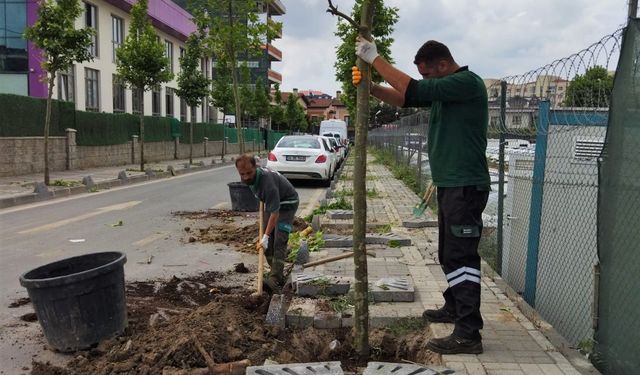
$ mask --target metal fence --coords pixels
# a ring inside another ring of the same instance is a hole
[[[620,58],[625,29],[620,29],[581,51],[526,73],[497,80],[485,80],[489,99],[489,139],[487,151],[493,190],[484,216],[485,226],[497,228],[487,240],[493,245],[496,271],[547,321],[573,345],[589,356],[604,373],[633,374],[640,366],[637,350],[640,346],[640,301],[637,278],[640,270],[640,254],[637,249],[640,232],[637,216],[640,205],[640,135],[640,34],[637,20],[628,25],[635,33],[627,33],[625,61]],[[420,151],[410,147],[411,134],[426,135],[428,127],[428,113],[422,112],[402,119],[397,123],[371,131],[370,142],[398,162],[415,166],[416,175],[428,176],[428,164],[417,168],[428,159],[420,150],[426,149],[424,140],[419,142]],[[616,115],[625,112],[618,131],[619,144],[625,144],[625,149],[612,149],[617,144],[609,142],[610,118]],[[614,184],[619,190],[600,191],[602,176],[619,176]],[[622,195],[635,211],[625,210],[622,218],[609,205],[613,199],[619,208],[625,204],[616,198]],[[612,106],[611,98],[614,91],[619,93],[615,96],[622,105]],[[622,77],[618,67],[627,65],[626,77]],[[600,305],[599,300],[618,305]],[[604,215],[601,207],[606,203],[608,209]],[[618,313],[622,305],[626,314]]]

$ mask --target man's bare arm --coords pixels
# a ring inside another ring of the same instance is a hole
[[[375,84],[371,85],[371,94],[377,98],[388,104],[399,107],[402,107],[404,104],[404,95],[400,94],[396,89],[389,87],[385,87]]]
[[[372,67],[381,75],[383,79],[391,85],[402,97],[402,103],[404,103],[404,99],[405,93],[411,80],[411,77],[401,71],[397,69],[389,63],[382,57],[378,56],[373,62]]]

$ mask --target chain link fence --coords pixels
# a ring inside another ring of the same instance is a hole
[[[640,234],[637,213],[640,209],[640,41],[637,19],[627,29],[634,29],[623,38],[626,29],[618,30],[579,52],[526,73],[495,80],[485,80],[489,101],[488,159],[493,190],[484,214],[485,226],[489,228],[480,245],[480,253],[516,291],[569,342],[590,358],[604,373],[633,374],[640,366],[637,350],[640,346],[640,297],[637,291],[637,276],[640,270],[640,253],[636,252]],[[429,181],[428,158],[426,154],[428,112],[420,112],[370,131],[370,141],[378,154],[400,166],[406,166],[416,179],[417,191],[423,190]],[[620,58],[624,38],[625,42],[625,60]],[[608,134],[610,124],[615,124],[619,127]]]

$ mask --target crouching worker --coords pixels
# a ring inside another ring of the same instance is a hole
[[[242,182],[248,185],[256,197],[264,204],[265,209],[263,220],[264,235],[258,242],[257,246],[263,246],[271,270],[270,274],[264,278],[264,285],[273,292],[279,291],[285,283],[284,272],[284,265],[287,254],[287,246],[289,235],[293,227],[293,223],[299,202],[298,193],[290,182],[279,173],[267,168],[257,167],[255,157],[249,154],[244,154],[234,161]]]

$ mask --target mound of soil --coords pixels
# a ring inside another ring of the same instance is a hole
[[[161,374],[166,368],[193,369],[206,367],[206,362],[194,344],[194,336],[217,363],[223,363],[248,359],[252,365],[262,364],[267,359],[282,363],[291,363],[325,361],[341,361],[343,369],[353,371],[365,365],[367,361],[359,360],[354,348],[350,329],[320,330],[309,328],[301,330],[281,329],[277,327],[265,325],[264,319],[268,304],[268,298],[250,298],[251,290],[243,287],[241,281],[244,274],[228,274],[207,273],[198,277],[181,279],[174,278],[166,282],[157,281],[127,284],[129,327],[123,336],[101,342],[97,347],[85,352],[77,353],[64,370],[45,363],[34,363],[31,374]],[[407,360],[422,363],[439,364],[438,356],[422,348],[427,335],[426,331],[418,330],[402,335],[386,330],[372,330],[370,334],[371,360],[392,361]],[[228,278],[235,278],[238,283],[234,286],[229,284]]]

